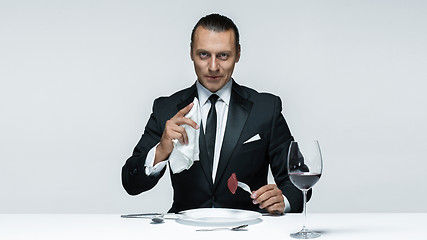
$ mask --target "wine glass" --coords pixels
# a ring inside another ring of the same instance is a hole
[[[291,237],[301,239],[307,239],[319,237],[319,233],[309,231],[306,227],[306,211],[307,191],[313,187],[319,180],[321,176],[323,167],[322,158],[319,142],[316,140],[311,141],[292,141],[290,145],[287,158],[288,165],[288,171],[289,177],[292,183],[303,192],[303,210],[304,216],[303,227],[299,232],[290,234]]]

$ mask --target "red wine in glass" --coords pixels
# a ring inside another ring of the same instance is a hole
[[[302,229],[299,232],[290,234],[291,237],[301,239],[305,239],[316,238],[320,236],[320,234],[307,229],[305,222],[306,222],[306,207],[307,191],[313,187],[320,179],[322,172],[323,165],[319,142],[316,140],[311,141],[292,141],[289,147],[287,158],[288,175],[292,183],[303,192],[303,207],[304,221]]]
[[[294,172],[289,174],[290,179],[293,184],[301,190],[308,190],[312,188],[319,180],[321,176],[321,174],[320,173],[302,172]]]

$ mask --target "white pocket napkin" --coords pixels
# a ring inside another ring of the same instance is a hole
[[[181,126],[184,127],[188,137],[188,144],[182,144],[176,139],[173,140],[174,147],[169,157],[170,168],[174,174],[182,172],[184,170],[188,170],[192,166],[194,162],[199,160],[199,133],[200,128],[197,130],[192,127],[185,124]],[[196,122],[198,126],[200,126],[201,118],[201,114],[199,108],[199,103],[197,98],[194,98],[193,102],[194,104],[192,108],[188,114],[185,117],[189,118]]]
[[[259,134],[256,134],[256,135],[252,137],[243,143],[244,144],[251,142],[256,141],[261,139]]]

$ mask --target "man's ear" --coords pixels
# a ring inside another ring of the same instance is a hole
[[[236,62],[235,60],[236,63],[239,62],[241,54],[241,45],[239,44],[238,46],[236,58]]]
[[[190,43],[190,57],[192,61],[194,61],[192,52],[193,50],[192,43]]]

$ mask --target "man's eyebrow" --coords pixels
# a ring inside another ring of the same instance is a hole
[[[227,50],[219,51],[215,53],[209,51],[204,49],[195,49],[195,52],[198,53],[204,52],[206,53],[218,55],[218,54],[222,54],[224,53],[229,54],[233,53],[233,50]]]

